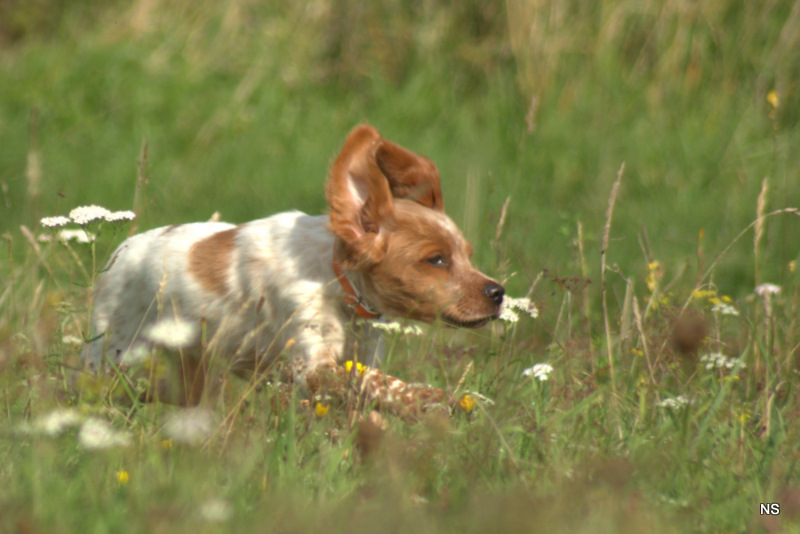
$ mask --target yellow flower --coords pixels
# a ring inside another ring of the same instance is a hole
[[[354,364],[356,365],[356,369],[359,377],[363,375],[368,368],[359,362],[353,362],[351,359],[345,362],[344,366],[347,372],[347,373],[351,373]]]
[[[748,410],[741,410],[737,415],[738,420],[741,424],[745,424],[751,417],[751,416]]]
[[[116,472],[116,478],[119,484],[122,485],[126,485],[129,481],[129,477],[130,479],[129,473],[125,470],[123,469]]]
[[[631,353],[637,356],[641,356],[643,355],[643,351],[641,349],[635,348],[631,348]]]
[[[780,103],[779,97],[777,93],[773,90],[768,93],[766,98],[769,103],[773,109],[775,109],[779,107]]]
[[[653,261],[648,264],[648,274],[646,278],[646,283],[648,288],[652,293],[655,289],[658,281],[662,280],[663,274],[663,270],[662,266],[659,261]]]
[[[319,418],[321,418],[325,416],[328,412],[330,408],[329,405],[321,402],[317,402],[315,406],[315,415]]]
[[[161,445],[162,449],[166,450],[170,450],[174,447],[174,443],[172,439],[170,438],[166,438],[168,439],[162,439],[161,441]]]
[[[697,300],[716,298],[717,294],[716,290],[712,289],[695,289],[692,293],[692,297]]]
[[[472,396],[467,394],[463,396],[459,399],[458,404],[462,409],[466,413],[471,413],[474,409],[477,403],[476,399]]]

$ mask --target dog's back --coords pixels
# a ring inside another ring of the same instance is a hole
[[[137,351],[152,347],[146,332],[154,323],[178,318],[197,325],[202,319],[206,326],[206,341],[215,343],[210,347],[232,360],[234,368],[246,368],[255,364],[255,359],[279,352],[293,335],[292,323],[303,322],[314,327],[314,320],[329,335],[344,314],[330,263],[334,237],[326,227],[327,216],[309,216],[295,210],[236,226],[224,223],[195,223],[158,228],[129,238],[114,252],[97,286],[92,335],[99,336],[88,345],[88,367],[99,370],[105,357],[115,363],[136,359]],[[201,340],[199,330],[192,340],[181,346],[190,352],[196,349]],[[325,316],[333,316],[333,321],[325,321]],[[224,327],[224,335],[214,336]]]

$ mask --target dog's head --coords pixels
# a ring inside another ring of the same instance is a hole
[[[452,220],[445,215],[438,171],[433,162],[384,139],[373,127],[362,125],[352,131],[332,167],[326,188],[326,198],[331,209],[330,228],[336,237],[335,258],[358,282],[364,298],[381,313],[432,322],[439,318],[452,325],[477,327],[498,316],[504,293],[503,287],[474,268],[470,262],[472,249]]]

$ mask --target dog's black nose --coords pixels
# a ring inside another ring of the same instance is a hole
[[[492,301],[496,305],[501,305],[503,300],[504,294],[504,287],[494,282],[488,282],[483,289],[483,294]]]

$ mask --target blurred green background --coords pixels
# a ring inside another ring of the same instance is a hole
[[[523,294],[542,268],[559,277],[581,275],[577,252],[577,225],[581,222],[589,278],[599,277],[599,251],[609,192],[622,161],[626,166],[614,216],[608,260],[644,277],[649,260],[661,261],[666,279],[695,284],[700,273],[756,216],[756,201],[764,179],[768,178],[767,210],[799,205],[798,176],[800,169],[800,3],[787,1],[741,2],[656,0],[458,2],[318,0],[309,2],[230,0],[215,2],[173,1],[3,0],[0,6],[0,226],[16,251],[26,248],[19,225],[38,230],[38,219],[85,204],[132,209],[143,146],[147,147],[139,229],[206,218],[218,210],[225,221],[240,222],[292,208],[316,214],[325,210],[323,186],[328,166],[352,126],[365,121],[377,126],[384,136],[432,158],[441,170],[447,210],[477,247],[476,262],[485,270],[508,277],[511,294]],[[768,219],[759,257],[761,281],[787,282],[800,242],[800,219],[787,215]],[[723,257],[713,279],[725,293],[736,295],[752,292],[756,272],[751,232],[736,243]],[[491,247],[503,203],[512,197],[500,242]]]

